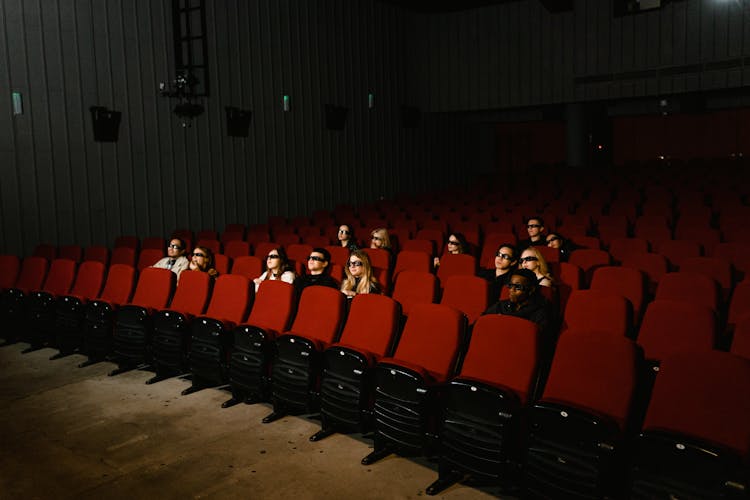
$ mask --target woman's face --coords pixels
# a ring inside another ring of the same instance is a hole
[[[199,269],[203,271],[207,270],[208,262],[208,257],[204,249],[197,247],[193,252],[191,258],[194,265]]]
[[[279,269],[280,265],[280,256],[278,250],[274,249],[268,253],[266,260],[268,270],[275,271]]]
[[[350,240],[351,236],[351,230],[349,226],[347,225],[340,225],[338,231],[338,240],[341,242],[347,242]]]
[[[382,248],[383,246],[383,240],[382,236],[380,232],[374,232],[371,236],[371,243],[370,247],[373,248]]]
[[[520,260],[522,268],[530,270],[536,272],[539,266],[538,259],[532,250],[527,249],[523,252]]]
[[[364,264],[362,260],[356,256],[352,255],[349,259],[348,263],[348,267],[350,274],[356,278],[361,277],[364,273]]]
[[[447,249],[448,253],[454,254],[458,254],[461,250],[459,241],[456,236],[451,234],[447,241]]]
[[[560,237],[554,234],[549,234],[546,239],[547,245],[548,247],[555,248],[559,249],[561,247],[562,241]]]

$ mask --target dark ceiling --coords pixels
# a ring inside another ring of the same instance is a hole
[[[492,5],[514,2],[519,0],[380,0],[381,2],[399,6],[414,11],[427,13],[450,12],[466,10]]]

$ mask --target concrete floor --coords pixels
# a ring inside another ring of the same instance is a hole
[[[370,466],[362,466],[359,461],[371,451],[371,441],[358,436],[335,435],[314,444],[307,438],[320,428],[317,421],[304,417],[289,417],[265,426],[260,420],[271,411],[269,405],[240,405],[227,409],[219,408],[229,393],[212,388],[183,397],[180,393],[190,382],[176,378],[151,385],[143,384],[153,374],[138,370],[112,377],[106,375],[115,365],[104,362],[80,369],[76,366],[85,358],[75,355],[53,361],[47,359],[56,352],[48,348],[22,355],[26,343],[0,347],[0,497],[33,499],[206,498],[402,499],[426,497],[425,488],[437,477],[436,465],[427,461],[392,456]],[[497,488],[478,489],[456,484],[436,498],[457,499],[499,498]]]

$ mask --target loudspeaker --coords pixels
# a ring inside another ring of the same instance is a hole
[[[421,119],[421,111],[418,107],[403,105],[401,107],[401,119],[402,127],[407,128],[416,128],[420,125]]]
[[[325,103],[325,128],[331,130],[343,130],[345,126],[348,113],[348,108]]]
[[[90,110],[92,117],[94,136],[95,142],[117,142],[119,135],[119,127],[121,120],[121,112],[108,110],[106,107],[92,106]]]
[[[227,134],[231,137],[249,137],[249,129],[252,113],[250,110],[243,110],[233,107],[225,107],[227,127]]]

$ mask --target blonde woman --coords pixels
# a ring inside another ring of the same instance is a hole
[[[537,278],[537,284],[540,286],[544,286],[549,287],[553,286],[553,279],[551,275],[546,261],[539,251],[532,246],[525,249],[522,253],[519,262],[521,268],[531,270]]]
[[[349,298],[353,298],[356,294],[364,294],[371,293],[380,294],[381,290],[380,285],[375,277],[367,254],[361,250],[356,250],[350,254],[346,269],[346,277],[343,281],[341,287],[341,292]]]
[[[384,249],[392,253],[392,247],[390,239],[388,232],[386,228],[375,228],[371,233],[371,237],[370,248],[378,249]]]

